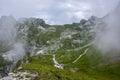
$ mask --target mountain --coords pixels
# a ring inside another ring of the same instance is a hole
[[[42,80],[40,79],[47,80],[119,80],[120,71],[119,66],[120,68],[119,55],[119,34],[118,36],[119,30],[119,6],[115,10],[104,17],[102,18],[98,18],[94,16],[92,16],[87,20],[82,19],[79,23],[75,23],[62,25],[52,25],[46,24],[44,20],[37,18],[22,18],[16,21],[11,17],[9,22],[9,18],[7,22],[13,23],[12,28],[6,27],[7,28],[3,31],[7,30],[15,33],[15,36],[8,39],[8,37],[3,39],[10,40],[12,40],[10,45],[9,44],[5,42],[1,42],[5,47],[0,45],[3,48],[5,48],[5,50],[0,52],[1,53],[0,60],[0,67],[1,73],[0,73],[2,77],[6,75],[9,75],[1,79],[7,80],[13,78],[11,79],[15,79]],[[4,16],[0,19],[0,23],[2,23],[4,23]],[[6,50],[6,46],[7,47],[9,47],[9,45],[11,47]],[[4,27],[0,24],[0,29],[1,28]],[[6,35],[10,34],[11,36],[11,33],[6,34]],[[12,70],[12,72],[9,71]],[[5,74],[8,73],[10,74]]]

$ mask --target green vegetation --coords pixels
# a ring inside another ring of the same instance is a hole
[[[10,61],[6,61],[1,55],[0,58],[0,70],[1,76],[7,75],[7,72],[6,67],[10,65],[12,63]]]
[[[102,59],[102,55],[99,54],[97,50],[92,47],[89,47],[87,54],[80,58],[76,63],[72,63],[79,55],[83,53],[85,49],[84,49],[80,51],[74,51],[68,52],[62,49],[59,49],[56,53],[55,51],[57,61],[65,66],[63,70],[56,68],[53,66],[54,64],[52,60],[52,56],[50,55],[42,55],[31,57],[28,58],[29,62],[29,63],[24,65],[23,68],[23,70],[28,70],[34,73],[34,72],[38,72],[39,74],[39,78],[41,78],[45,80],[118,80],[120,79],[119,74],[120,76],[119,70],[120,72],[119,66],[120,68],[120,64],[119,62],[117,63],[106,65],[104,65],[104,59]]]
[[[75,63],[71,63],[77,55],[75,57],[75,53],[70,53],[72,55],[69,55],[69,53],[63,53],[62,51],[60,52],[58,52],[64,55],[64,57],[60,57],[60,54],[58,54],[56,60],[57,58],[58,62],[66,64],[65,65],[63,70],[56,68],[53,66],[52,57],[50,55],[42,56],[42,55],[38,57],[29,57],[29,63],[24,65],[23,68],[23,70],[29,70],[34,73],[34,72],[38,72],[39,74],[39,78],[41,78],[45,80],[118,80],[120,79],[119,74],[120,76],[119,70],[120,72],[119,66],[120,68],[120,63],[116,63],[104,66],[100,65],[100,64],[103,60],[100,59],[101,56],[95,53],[91,54],[88,54],[83,57],[80,59]],[[78,54],[77,52],[76,54]]]
[[[16,40],[16,42],[23,41],[25,44],[25,48],[27,55],[26,54],[23,60],[19,60],[16,66],[15,72],[24,71],[28,70],[33,73],[38,73],[40,79],[47,80],[118,80],[120,79],[119,74],[120,76],[120,65],[119,61],[114,63],[105,63],[107,62],[105,58],[103,56],[100,51],[99,51],[92,45],[84,47],[86,45],[92,43],[95,33],[91,31],[91,26],[95,27],[93,26],[96,24],[90,23],[90,22],[86,20],[82,20],[78,23],[69,24],[61,25],[49,25],[45,23],[46,22],[41,19],[35,18],[28,18],[22,23],[17,23],[18,30]],[[0,73],[4,71],[9,64],[9,63],[0,56]],[[55,58],[58,63],[64,66],[64,70],[54,67],[53,57],[53,53],[55,56]],[[1,42],[0,44],[1,48],[0,49],[0,53],[8,51],[6,47],[4,47]],[[21,66],[21,63],[23,68],[23,69],[18,70],[19,66]],[[81,55],[82,55],[79,59],[75,62],[74,61]],[[87,53],[83,55],[82,56],[83,53],[88,49]],[[85,24],[88,23],[90,24]]]

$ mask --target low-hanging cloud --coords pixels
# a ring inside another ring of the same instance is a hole
[[[1,47],[0,52],[0,57],[1,55],[6,59],[12,61],[14,60],[15,62],[20,59],[22,59],[25,54],[24,45],[20,40],[17,40],[17,26],[15,26],[16,24],[16,20],[11,16],[2,16],[0,19],[0,49]]]
[[[120,19],[120,3],[114,10],[103,18],[102,19],[103,23],[102,21],[102,24],[100,24],[96,25],[97,29],[96,32],[95,45],[97,45],[98,49],[99,49],[104,53],[111,53],[112,55],[116,55],[116,54],[120,55],[119,51],[120,53],[120,34],[119,36],[120,32],[120,21],[119,23]]]

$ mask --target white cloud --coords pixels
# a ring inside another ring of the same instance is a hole
[[[0,0],[0,16],[5,15],[12,15],[18,18],[21,17],[39,17],[44,19],[48,21],[46,22],[60,24],[76,22],[77,21],[78,23],[80,19],[85,18],[87,19],[88,18],[92,15],[100,16],[101,17],[108,13],[109,12],[117,5],[119,0],[58,0],[60,1],[52,0]]]

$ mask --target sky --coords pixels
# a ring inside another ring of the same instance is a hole
[[[35,17],[43,19],[47,22],[45,23],[54,24],[65,24],[74,22],[78,22],[82,19],[87,19],[91,16],[93,15],[98,17],[102,17],[109,13],[110,12],[116,7],[120,0],[0,0],[0,16],[7,15],[11,15],[18,19],[18,18],[25,17]]]

